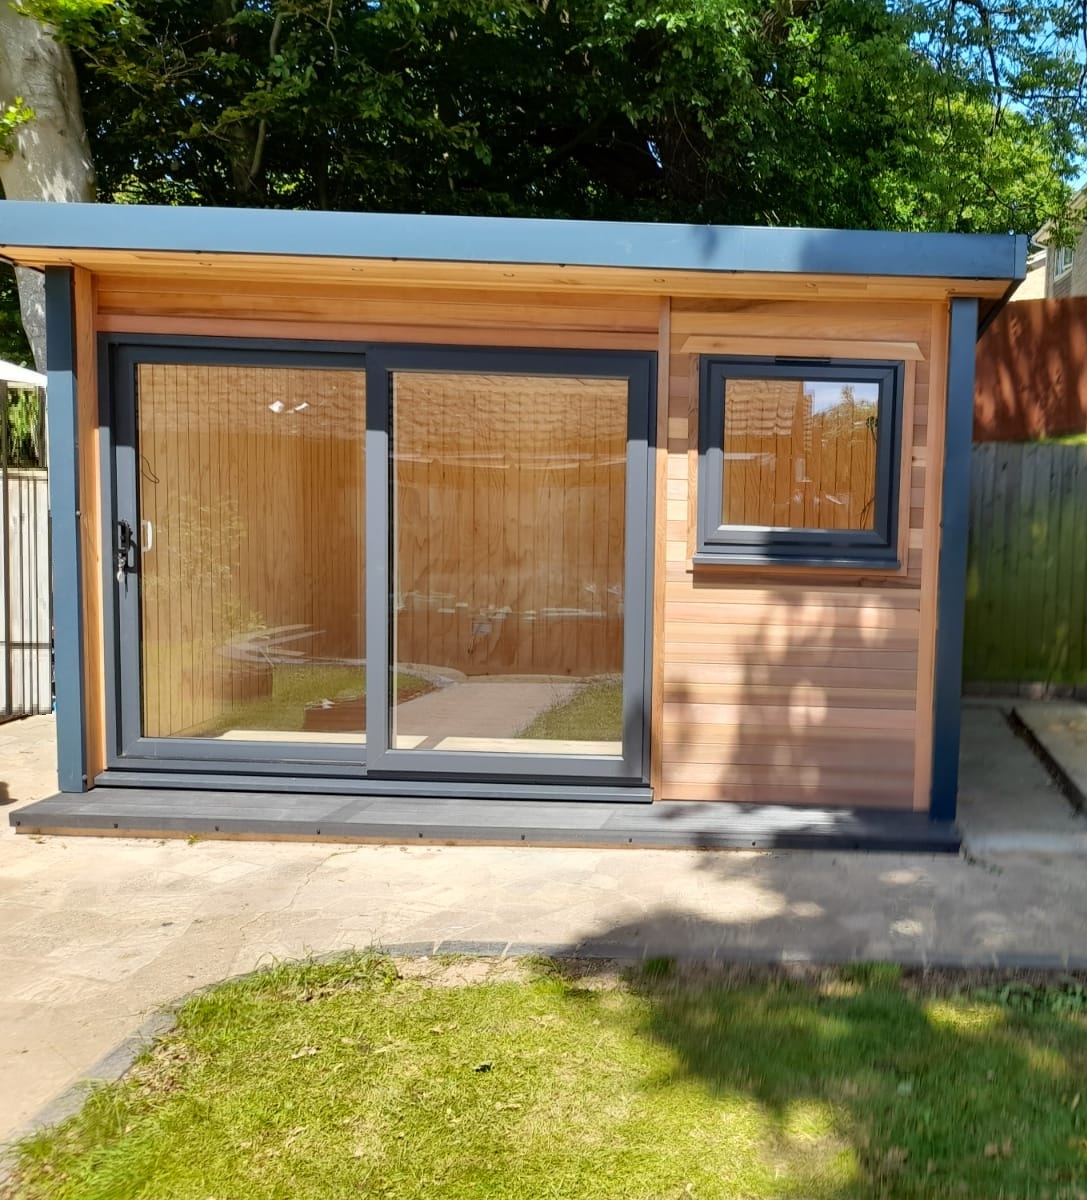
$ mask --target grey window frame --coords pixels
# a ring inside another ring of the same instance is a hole
[[[904,362],[888,360],[703,355],[699,372],[699,451],[697,513],[697,545],[694,564],[841,566],[900,568],[897,542]],[[724,445],[727,381],[731,379],[826,379],[831,381],[876,383],[879,387],[874,530],[862,531],[733,525],[722,523],[725,461]]]

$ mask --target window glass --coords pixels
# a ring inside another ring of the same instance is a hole
[[[721,524],[764,527],[870,531],[874,528],[880,389],[877,382],[834,379],[778,379],[730,378],[725,381],[722,507]]]
[[[398,370],[393,377],[393,532],[394,626],[391,701],[392,745],[395,749],[622,756],[626,536],[625,521],[628,379]],[[435,693],[418,701],[402,680],[427,680]]]
[[[138,401],[141,611],[142,733],[148,737],[193,737],[250,741],[363,742],[365,727],[365,665],[363,591],[365,377],[362,371],[145,362],[137,367]]]

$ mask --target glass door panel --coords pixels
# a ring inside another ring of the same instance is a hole
[[[253,742],[362,743],[366,726],[364,616],[363,611],[365,375],[362,370],[145,361],[136,363],[136,481],[139,605],[139,737]]]
[[[629,379],[620,377],[411,370],[390,375],[391,431],[391,632],[389,745],[392,750],[528,756],[589,756],[622,759],[624,744]]]

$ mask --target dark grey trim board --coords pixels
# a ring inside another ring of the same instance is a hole
[[[953,821],[956,812],[958,783],[963,639],[965,607],[975,360],[978,300],[954,298],[950,302],[950,317],[947,407],[942,492],[941,535],[937,582],[937,617],[934,692],[932,777],[930,796],[930,817],[935,821]]]
[[[64,832],[281,837],[358,841],[479,843],[686,849],[765,848],[823,848],[955,853],[960,838],[952,823],[937,823],[916,812],[663,801],[648,805],[585,803],[577,805],[548,802],[361,796],[308,796],[214,791],[98,788],[84,795],[58,795],[13,812],[9,819],[18,832]]]
[[[87,788],[84,716],[84,674],[81,551],[79,532],[79,456],[73,274],[70,268],[51,267],[44,272],[47,330],[47,431],[50,503],[58,779],[62,790],[77,792]]]
[[[641,269],[1017,280],[1026,276],[1026,236],[834,230],[373,213],[318,212],[7,201],[0,212],[0,252],[29,248],[275,255],[446,262],[637,268]]]
[[[605,801],[611,803],[652,803],[653,795],[647,783],[587,779],[558,781],[549,773],[526,779],[466,778],[448,776],[422,777],[331,776],[326,773],[303,774],[293,770],[293,764],[286,764],[280,774],[258,773],[254,764],[239,763],[233,772],[222,771],[219,763],[189,763],[127,765],[124,769],[109,769],[96,776],[95,787],[262,792],[268,794],[317,794],[345,796],[407,796],[443,799],[499,799],[510,802],[529,801]]]

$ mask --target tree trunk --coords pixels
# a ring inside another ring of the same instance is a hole
[[[6,107],[20,97],[35,115],[16,129],[10,153],[0,153],[0,182],[6,199],[69,202],[89,202],[95,199],[95,177],[83,118],[74,64],[70,52],[56,42],[47,28],[21,12],[21,0],[0,0],[0,107]],[[17,268],[22,319],[38,370],[45,370],[44,284],[40,272]]]

